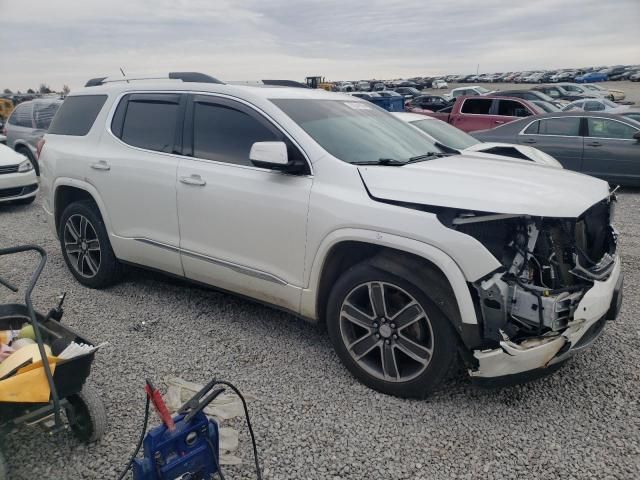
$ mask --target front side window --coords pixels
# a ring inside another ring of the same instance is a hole
[[[175,142],[180,96],[175,94],[132,94],[128,100],[120,137],[122,141],[130,145],[145,149],[168,153],[172,153]],[[114,120],[118,115],[117,111]]]
[[[553,118],[540,120],[538,134],[543,135],[570,136],[579,136],[580,124],[580,117],[565,117],[563,118]]]
[[[588,132],[588,137],[619,139],[633,139],[633,135],[639,131],[639,130],[631,126],[615,120],[602,118],[592,118],[587,118]]]
[[[338,159],[351,163],[375,162],[381,159],[392,159],[405,162],[410,158],[431,153],[441,153],[439,149],[424,135],[413,127],[374,105],[360,101],[301,99],[272,99],[271,101],[295,122],[323,148]]]
[[[239,110],[220,104],[200,102],[195,102],[194,107],[193,145],[195,157],[240,165],[252,165],[249,156],[253,143],[267,141],[278,141],[282,139],[263,124],[253,117]]]
[[[463,104],[461,109],[461,113],[474,114],[489,114],[493,100],[489,99],[475,98],[470,99],[466,99]]]

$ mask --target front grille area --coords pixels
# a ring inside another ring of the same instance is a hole
[[[0,175],[4,174],[17,173],[18,171],[19,166],[17,165],[11,165],[7,166],[0,166]]]
[[[16,187],[12,188],[0,189],[0,199],[14,197],[18,197],[24,195],[34,192],[38,188],[37,184],[33,184],[23,187]]]

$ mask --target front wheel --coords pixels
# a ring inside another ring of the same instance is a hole
[[[77,394],[67,397],[69,404],[66,411],[72,431],[79,440],[85,443],[91,443],[100,439],[105,432],[107,420],[105,407],[96,390],[90,384],[85,384],[82,390]]]
[[[403,397],[423,398],[436,389],[442,380],[449,375],[457,360],[457,342],[448,320],[429,296],[427,286],[416,284],[393,273],[378,269],[366,261],[348,270],[338,281],[330,294],[327,312],[327,327],[333,345],[341,361],[356,378],[367,386],[383,393]]]
[[[69,269],[77,280],[82,284],[91,288],[103,288],[111,285],[119,279],[121,271],[121,267],[112,249],[106,228],[97,207],[92,202],[75,202],[66,207],[62,215],[59,226],[60,243],[64,259]]]

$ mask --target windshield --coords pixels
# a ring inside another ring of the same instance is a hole
[[[318,144],[335,157],[349,163],[363,163],[386,159],[392,159],[405,162],[412,158],[432,153],[443,153],[422,134],[406,123],[396,118],[389,113],[367,102],[351,100],[271,99],[271,101],[284,112],[313,138]]]
[[[463,150],[481,142],[470,135],[447,123],[437,120],[431,120],[425,119],[410,122],[410,123],[431,136],[438,142],[446,146],[459,150]]]
[[[610,108],[617,108],[620,106],[607,99],[601,99],[600,101],[605,105]]]

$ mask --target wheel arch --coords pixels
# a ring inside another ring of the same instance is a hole
[[[78,201],[92,201],[98,209],[108,231],[111,232],[110,223],[104,205],[97,191],[88,183],[72,179],[58,179],[54,187],[53,202],[53,211],[56,234],[59,234],[59,223],[63,212],[66,207],[72,203]]]
[[[464,338],[469,334],[469,330],[475,333],[479,327],[475,308],[467,282],[461,270],[451,257],[441,250],[428,244],[404,237],[383,233],[361,230],[348,229],[330,234],[322,243],[317,253],[310,270],[309,287],[303,291],[301,306],[301,315],[321,322],[325,322],[326,302],[331,288],[341,273],[359,262],[369,258],[376,267],[386,270],[394,268],[413,278],[420,277],[421,281],[437,282],[441,290],[451,293],[455,299],[455,305],[438,305],[452,322],[455,329]]]

